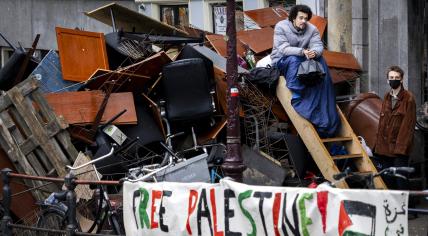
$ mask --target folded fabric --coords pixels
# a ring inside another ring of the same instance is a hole
[[[310,59],[303,61],[298,68],[297,77],[301,82],[307,86],[313,86],[319,83],[324,79],[325,75],[325,71],[321,64],[317,61],[313,59]]]

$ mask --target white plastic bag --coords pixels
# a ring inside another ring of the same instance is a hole
[[[358,138],[363,148],[366,152],[369,157],[373,157],[373,154],[371,148],[367,145],[365,140],[362,136],[358,136]]]

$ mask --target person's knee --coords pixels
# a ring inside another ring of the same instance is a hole
[[[306,57],[302,56],[290,55],[292,56],[287,56],[287,60],[290,62],[299,62],[299,63],[305,60],[305,58]]]

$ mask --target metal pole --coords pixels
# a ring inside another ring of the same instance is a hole
[[[76,213],[76,195],[75,191],[76,185],[75,181],[76,179],[75,175],[71,172],[65,176],[64,180],[64,184],[67,190],[66,193],[65,198],[68,209],[67,212],[67,227],[66,225],[67,236],[74,236],[77,231],[78,227],[77,228]]]
[[[227,125],[227,153],[225,161],[222,167],[226,176],[233,178],[235,181],[242,182],[242,174],[245,169],[241,155],[240,129],[239,114],[239,90],[237,84],[238,75],[236,45],[235,9],[235,0],[227,0],[227,26],[226,30],[227,50],[227,56],[226,75],[228,88],[227,95],[227,108],[228,106],[227,114],[228,118]]]
[[[1,220],[1,227],[2,235],[9,236],[13,235],[12,234],[12,230],[9,225],[12,221],[11,214],[10,215],[11,196],[11,192],[9,174],[11,170],[7,168],[1,170],[2,179],[3,183],[3,198],[2,203],[4,212],[3,217]]]

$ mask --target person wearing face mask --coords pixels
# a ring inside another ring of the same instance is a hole
[[[381,109],[376,142],[374,149],[375,156],[372,160],[378,169],[383,169],[393,166],[397,167],[402,166],[408,166],[408,157],[411,151],[416,120],[416,105],[414,95],[409,91],[404,89],[403,82],[404,72],[399,66],[391,66],[387,72],[387,82],[391,89],[385,94]],[[388,187],[394,189],[405,189],[408,187],[406,181],[399,178],[389,178],[385,177],[384,179]]]
[[[307,5],[296,5],[290,9],[288,18],[277,23],[274,30],[273,47],[271,55],[272,65],[280,69],[281,73],[286,79],[286,86],[292,92],[291,104],[297,113],[312,123],[318,132],[319,136],[323,138],[334,137],[339,129],[341,124],[336,108],[335,94],[327,65],[322,56],[323,50],[323,44],[318,29],[308,21],[312,18],[312,11]],[[319,62],[322,66],[326,74],[322,80],[311,86],[303,83],[297,78],[297,74],[300,64],[309,59],[313,59]]]

